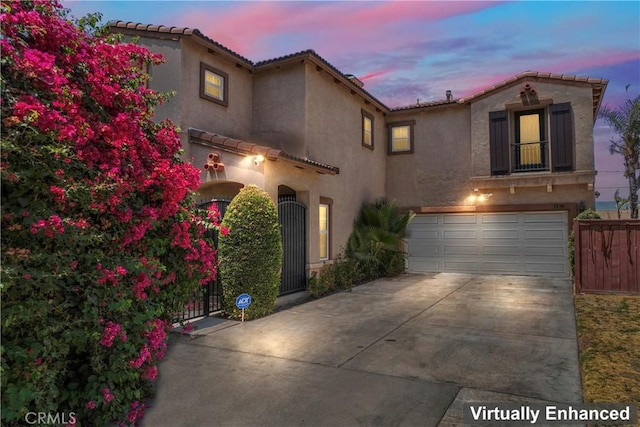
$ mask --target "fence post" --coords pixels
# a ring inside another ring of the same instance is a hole
[[[574,283],[574,293],[580,293],[581,288],[582,268],[581,269],[582,257],[581,248],[582,248],[580,224],[578,220],[574,220],[573,226],[574,242],[574,263],[573,267]]]

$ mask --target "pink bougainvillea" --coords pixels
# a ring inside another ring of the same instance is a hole
[[[3,1],[0,13],[2,66],[0,171],[3,185],[2,221],[3,317],[3,352],[3,417],[10,425],[22,422],[24,411],[43,412],[74,411],[81,425],[138,424],[143,417],[147,395],[139,395],[159,376],[157,365],[167,351],[167,334],[173,315],[200,285],[216,278],[216,253],[204,235],[207,228],[217,227],[220,213],[213,207],[200,216],[196,212],[193,193],[200,185],[198,168],[179,160],[181,145],[177,129],[170,121],[154,122],[153,107],[168,98],[149,89],[144,64],[160,64],[164,59],[140,46],[122,42],[116,37],[101,33],[90,15],[76,26],[65,18],[65,12],[55,0]]]

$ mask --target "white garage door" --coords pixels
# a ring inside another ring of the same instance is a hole
[[[568,275],[567,252],[568,220],[566,212],[549,212],[452,213],[448,214],[418,214],[409,225],[407,241],[408,263],[408,270],[416,272],[469,272],[493,274],[515,274],[545,276],[564,276]]]

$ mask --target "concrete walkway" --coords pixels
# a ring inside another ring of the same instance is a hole
[[[571,284],[567,279],[454,274],[410,275],[381,280],[281,311],[262,319],[243,323],[209,318],[211,326],[198,330],[191,336],[180,336],[160,366],[157,395],[145,418],[145,426],[462,426],[462,403],[529,402],[582,403]]]

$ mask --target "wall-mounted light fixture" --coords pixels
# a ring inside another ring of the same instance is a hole
[[[261,164],[264,160],[265,159],[263,155],[255,155],[257,156],[253,156],[253,164],[257,166]]]
[[[480,193],[479,189],[478,188],[474,188],[472,194],[468,197],[467,198],[467,202],[471,204],[480,203],[482,203],[488,200],[492,195],[492,193]]]

